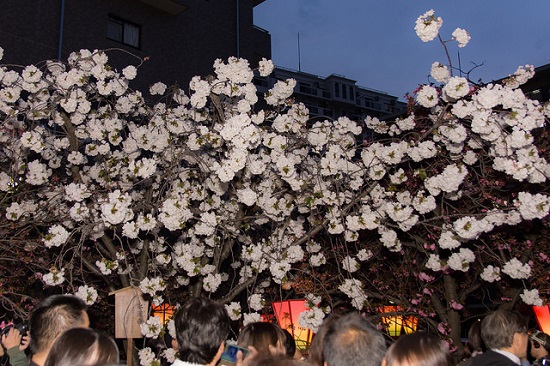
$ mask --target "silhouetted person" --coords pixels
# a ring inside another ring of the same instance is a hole
[[[23,330],[25,335],[21,334],[21,331],[14,326],[12,326],[8,329],[4,328],[2,332],[0,351],[0,365],[5,366],[27,366],[29,361],[25,352],[30,343],[30,339],[28,331]]]
[[[89,320],[87,312],[87,306],[84,301],[77,297],[72,295],[53,295],[45,299],[34,308],[31,314],[29,324],[30,327],[31,349],[32,356],[30,366],[43,366],[50,350],[55,341],[63,332],[76,327],[89,327]]]
[[[285,350],[287,355],[292,358],[298,360],[305,360],[302,353],[301,352],[297,347],[295,339],[289,331],[285,329],[282,329],[285,335],[285,340],[284,344]]]
[[[335,320],[325,336],[323,344],[323,355],[326,366],[380,366],[386,350],[385,340],[382,334],[368,321],[357,313],[350,313]]]
[[[277,354],[275,355],[267,353],[259,354],[253,356],[246,362],[246,366],[306,366],[311,365],[305,362],[298,360],[292,358],[285,354]]]
[[[54,343],[45,362],[45,366],[76,366],[74,365],[84,366],[118,364],[119,360],[119,351],[114,339],[106,334],[89,328],[72,328],[60,335]]]
[[[325,361],[323,354],[323,349],[324,339],[326,335],[340,316],[340,315],[334,313],[327,317],[323,322],[314,336],[309,350],[308,360],[312,365],[317,366],[323,366]]]
[[[204,365],[213,366],[217,364],[225,347],[225,342],[230,332],[230,319],[224,306],[220,303],[204,298],[195,298],[184,305],[178,310],[174,318],[175,322],[176,337],[178,345],[179,357],[172,366],[199,365]]]
[[[531,345],[531,356],[536,360],[533,362],[533,366],[550,366],[550,336],[547,334],[539,331],[535,331],[530,335]]]
[[[276,324],[264,322],[253,322],[246,325],[239,333],[237,340],[237,345],[244,348],[247,348],[253,346],[257,353],[282,354],[286,354],[285,344],[286,338],[282,329]]]
[[[487,351],[473,358],[471,365],[476,366],[498,365],[509,366],[521,365],[521,360],[527,359],[527,347],[529,339],[526,323],[522,316],[518,313],[510,310],[499,309],[491,313],[484,318],[481,324],[481,336],[487,348]]]
[[[472,362],[472,358],[486,351],[486,347],[484,342],[481,336],[481,321],[475,321],[471,326],[468,332],[468,340],[464,348],[464,357],[463,361],[459,363],[459,366],[470,366]]]
[[[445,343],[440,339],[434,335],[423,332],[418,332],[401,336],[397,341],[390,346],[387,351],[384,359],[382,363],[383,366],[449,366],[453,365],[453,361],[449,351]]]

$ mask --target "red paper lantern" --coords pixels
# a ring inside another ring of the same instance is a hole
[[[303,350],[307,349],[311,343],[314,334],[310,329],[301,327],[299,324],[298,319],[299,315],[304,311],[309,309],[306,304],[306,300],[285,300],[287,301],[273,302],[272,306],[276,316],[278,325],[283,329],[288,330],[295,340],[298,349]]]
[[[539,326],[543,333],[550,334],[550,305],[545,305],[543,306],[533,306],[533,309],[535,313]]]

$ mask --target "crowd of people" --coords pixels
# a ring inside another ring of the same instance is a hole
[[[450,366],[455,364],[446,343],[435,335],[420,331],[400,337],[388,347],[384,335],[365,318],[355,312],[343,315],[333,315],[327,318],[315,336],[306,358],[297,349],[291,335],[274,324],[262,322],[250,323],[240,330],[236,345],[228,345],[227,340],[231,331],[229,315],[222,304],[206,298],[196,298],[181,306],[174,317],[176,336],[172,346],[178,351],[178,357],[172,366],[220,365],[234,366]],[[32,312],[29,321],[29,331],[25,332],[15,327],[2,332],[0,355],[10,366],[84,366],[119,365],[119,351],[113,337],[90,328],[85,302],[72,295],[55,295],[45,299]],[[521,366],[531,365],[528,355],[530,351],[533,366],[550,366],[550,335],[537,331],[529,332],[524,320],[517,312],[506,310],[496,310],[470,328],[465,348],[466,359],[459,363],[460,366],[486,366],[490,365]]]

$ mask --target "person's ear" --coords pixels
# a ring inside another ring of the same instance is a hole
[[[523,343],[524,335],[520,333],[514,333],[513,340],[513,344],[517,344],[518,346],[522,344]],[[527,343],[529,343],[528,341]]]
[[[172,339],[171,342],[171,347],[177,351],[178,349],[179,351],[179,346],[177,341],[176,339]]]

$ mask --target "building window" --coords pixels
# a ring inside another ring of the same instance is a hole
[[[339,98],[340,96],[340,90],[339,83],[335,82],[334,85],[334,89],[335,97]]]
[[[139,49],[140,43],[140,27],[137,25],[123,19],[112,16],[109,16],[108,21],[107,34],[107,38]]]
[[[309,106],[311,107],[308,107],[310,113],[314,115],[319,115],[319,108],[314,106]]]
[[[253,84],[257,86],[263,87],[267,88],[268,86],[268,82],[265,77],[260,77],[254,76],[253,80]]]
[[[342,85],[342,97],[343,99],[347,99],[347,87],[346,85]]]
[[[303,93],[314,95],[317,95],[317,91],[311,87],[311,84],[303,82],[299,82],[299,91]]]

